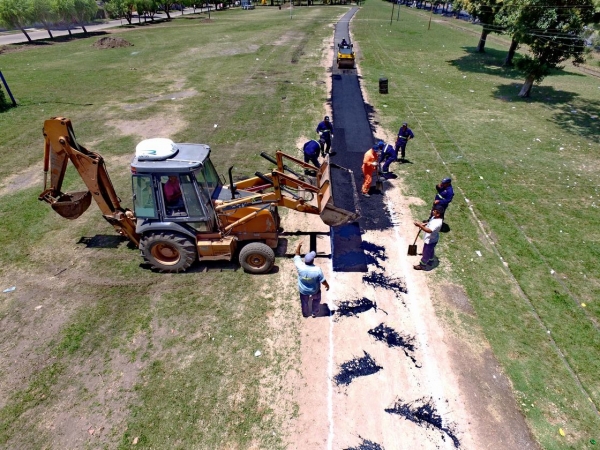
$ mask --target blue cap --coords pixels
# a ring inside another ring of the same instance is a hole
[[[312,264],[316,255],[317,254],[313,251],[312,251],[307,254],[306,254],[304,258],[304,262],[307,264]]]
[[[380,140],[377,145],[379,145],[377,146],[381,149],[383,149],[385,145],[383,141]]]
[[[445,178],[440,182],[443,183],[451,183],[452,181],[452,179],[450,178]]]
[[[330,120],[329,116],[325,116],[324,119],[325,121],[329,121]]]

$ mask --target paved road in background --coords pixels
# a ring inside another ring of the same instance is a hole
[[[11,34],[0,33],[0,45],[23,43],[27,43],[27,37],[21,32]],[[113,20],[99,24],[86,25],[87,32],[93,32],[109,28],[113,28],[128,24],[126,20]],[[47,31],[43,29],[25,29],[32,40],[36,40],[49,39],[49,35]],[[193,14],[193,9],[189,8],[183,11],[170,11],[171,18],[179,16],[183,14]],[[67,30],[51,30],[54,37],[65,36],[69,34]],[[81,27],[71,28],[71,33],[75,35],[84,33]],[[155,19],[166,19],[166,14],[159,13],[154,16]],[[138,17],[134,16],[132,24],[138,23]],[[197,8],[196,12],[202,12],[202,8]]]

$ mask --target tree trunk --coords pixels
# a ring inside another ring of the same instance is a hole
[[[481,34],[479,42],[477,46],[476,51],[479,53],[484,53],[485,51],[485,46],[487,37],[490,32],[490,30],[488,30],[484,27]]]
[[[503,66],[507,67],[511,67],[515,64],[513,64],[513,59],[517,49],[519,45],[519,43],[513,38],[508,52],[504,62]]]
[[[520,97],[525,98],[529,98],[534,81],[534,77],[533,75],[529,75],[526,79],[524,85],[523,85],[521,90],[518,95]]]
[[[23,32],[27,39],[29,43],[33,42],[32,40],[24,28],[20,27],[18,28]]]

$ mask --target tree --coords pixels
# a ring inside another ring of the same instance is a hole
[[[152,21],[158,9],[158,4],[157,0],[134,0],[134,7],[138,14],[138,19],[141,24],[141,16],[144,15],[145,21],[148,15]]]
[[[519,42],[517,41],[515,37],[513,37],[511,41],[511,44],[503,65],[506,67],[511,67],[514,65],[513,62],[514,57],[519,46]]]
[[[49,34],[50,38],[53,39],[50,27],[56,22],[58,16],[56,12],[53,7],[51,0],[29,0],[30,4],[29,14],[31,22],[41,22],[46,30]]]
[[[85,34],[87,34],[87,31],[84,26],[84,23],[88,22],[94,19],[98,9],[98,7],[95,0],[74,0],[74,13],[74,21],[79,24],[82,28]]]
[[[85,34],[88,34],[84,24],[94,18],[98,8],[96,4],[95,0],[54,0],[54,8],[60,18],[68,24],[75,23],[79,24],[82,28]],[[68,28],[69,34],[71,34],[70,28]]]
[[[481,53],[485,52],[485,47],[487,36],[492,32],[497,32],[502,33],[503,31],[496,23],[496,16],[501,10],[503,6],[502,0],[459,0],[453,4],[453,9],[459,10],[464,9],[473,17],[479,20],[482,25],[482,32],[477,46],[476,51]]]
[[[526,80],[519,94],[520,97],[529,97],[534,82],[539,83],[556,68],[563,68],[560,64],[571,58],[575,66],[585,61],[585,43],[583,37],[584,26],[593,20],[594,12],[594,4],[592,0],[553,0],[550,5],[547,0],[517,0],[504,10],[504,22],[514,41],[529,46],[530,53],[517,61],[517,68],[524,72]]]
[[[9,28],[16,28],[22,31],[30,43],[33,41],[26,31],[25,27],[30,24],[29,2],[26,0],[0,0],[0,23]]]
[[[133,13],[136,3],[134,0],[111,0],[110,2],[105,4],[105,9],[108,13],[111,18],[117,18],[124,17],[130,25],[132,23]],[[139,15],[139,9],[137,9],[138,13]]]
[[[171,19],[170,15],[170,11],[172,3],[173,2],[160,0],[158,3],[158,8],[164,10],[164,11],[167,17],[167,19]]]

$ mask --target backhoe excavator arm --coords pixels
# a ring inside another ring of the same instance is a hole
[[[45,138],[44,155],[44,191],[39,195],[39,200],[49,203],[58,214],[68,219],[75,219],[85,212],[89,206],[92,198],[96,201],[104,217],[115,229],[118,233],[125,236],[138,247],[139,245],[139,235],[135,232],[136,226],[134,214],[131,210],[122,208],[106,169],[102,156],[85,148],[77,143],[75,138],[70,119],[57,117],[45,121],[43,132]],[[60,192],[69,159],[72,162],[89,191],[69,193]],[[48,184],[48,172],[50,172],[50,179]]]

